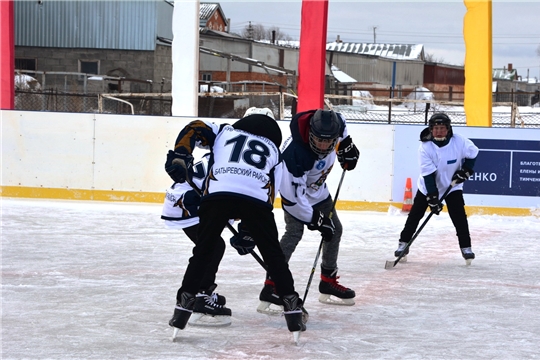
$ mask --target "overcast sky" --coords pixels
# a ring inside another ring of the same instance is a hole
[[[329,8],[327,41],[334,41],[338,34],[343,42],[367,42],[388,43],[423,44],[425,52],[446,63],[458,65],[464,65],[465,49],[463,37],[463,19],[467,9],[462,0],[437,1],[430,0],[401,1],[397,0],[390,2],[355,0],[343,1],[329,0]],[[540,57],[537,53],[537,49],[540,45],[540,0],[519,1],[507,0],[493,0],[492,6],[493,48],[493,67],[498,68],[506,67],[511,63],[518,71],[524,80],[529,72],[530,77],[540,77]],[[266,27],[277,26],[283,32],[289,34],[294,40],[299,40],[300,30],[301,0],[276,0],[269,2],[250,0],[239,1],[219,0],[225,14],[231,21],[231,32],[241,33],[250,20],[254,24],[261,24]]]

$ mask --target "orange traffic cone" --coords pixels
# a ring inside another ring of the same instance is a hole
[[[407,178],[406,183],[405,189],[404,198],[402,209],[402,211],[407,212],[411,210],[413,202],[412,195],[412,189],[411,178]]]

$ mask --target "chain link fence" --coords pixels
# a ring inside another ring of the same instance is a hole
[[[435,111],[431,110],[427,111],[395,111],[389,114],[389,110],[371,110],[364,112],[348,108],[341,108],[341,106],[335,106],[334,110],[341,112],[346,118],[350,122],[384,123],[389,124],[426,124],[429,118]],[[512,127],[535,128],[540,128],[540,109],[536,108],[538,111],[525,112],[529,110],[516,110],[512,115],[511,106],[498,106],[493,108],[492,117],[492,127]],[[448,106],[441,110],[450,116],[453,125],[460,125],[467,126],[465,110],[452,110],[452,106]]]
[[[45,91],[37,90],[15,90],[15,110],[39,111],[68,112],[171,116],[172,98],[171,93],[123,93],[85,94],[64,92],[50,89]],[[425,124],[432,113],[442,111],[448,113],[455,125],[466,125],[466,118],[462,102],[456,102],[429,100],[399,99],[386,97],[327,95],[325,101],[327,107],[342,113],[348,121],[355,122],[395,124]],[[268,91],[269,87],[260,92],[244,91],[249,87],[235,88],[236,92],[199,92],[199,117],[240,118],[248,107],[267,107],[272,110],[277,118],[290,120],[296,106],[296,96],[280,91]],[[509,93],[507,99],[513,99],[513,102],[493,102],[492,127],[509,127],[540,128],[540,109],[538,101],[531,106],[518,106],[516,93]],[[536,93],[519,94],[530,100]],[[282,90],[276,87],[272,90]],[[347,103],[355,105],[343,105]],[[501,98],[503,94],[498,93]]]

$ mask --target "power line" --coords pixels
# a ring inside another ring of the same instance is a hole
[[[373,37],[373,43],[377,43],[377,35],[380,43],[402,43],[394,39],[407,38],[407,43],[413,43],[451,45],[463,45],[463,34],[459,33],[453,34],[444,33],[400,31],[401,32],[387,31],[378,31],[380,26],[372,26],[370,30],[355,30],[340,28],[328,28],[328,35],[340,34],[342,40],[346,42],[358,42],[362,43],[369,42],[368,38]],[[534,46],[540,44],[537,34],[502,34],[498,35],[492,35],[493,42],[493,46],[507,45],[524,46],[530,45]],[[285,35],[291,36],[287,31],[300,31],[299,26],[266,22],[256,22],[266,27],[271,26],[279,28]],[[234,24],[231,28],[238,31],[245,29],[252,22],[242,22]],[[500,40],[510,40],[512,39],[523,40],[519,42],[500,42]],[[522,41],[531,39],[533,41]],[[347,37],[352,38],[350,41]]]
[[[371,31],[345,30],[338,31],[340,30],[329,29],[327,34],[335,34],[339,33],[344,41],[353,42],[367,42],[365,38],[373,36],[373,42],[377,43],[377,36],[387,39],[391,37],[394,38],[406,38],[413,39],[407,42],[437,43],[452,44],[462,44],[463,34],[447,35],[449,34],[431,34],[412,32],[391,32],[375,31],[379,28],[377,26],[373,26]],[[526,40],[530,39],[533,41],[527,42],[493,42],[493,45],[536,45],[540,44],[540,41],[536,40],[538,35],[528,35],[493,35],[492,40],[506,40],[511,39]],[[277,27],[284,33],[292,37],[291,35],[287,33],[287,30],[300,30],[296,27],[284,26],[274,24],[270,26]],[[350,35],[363,38],[364,40],[345,40],[342,35]],[[236,30],[242,30],[248,26],[248,22],[243,25],[235,25],[231,26],[231,29]],[[440,39],[436,42],[432,41],[426,39]],[[457,42],[447,41],[452,39],[461,41]],[[395,40],[389,40],[388,42],[395,43]],[[263,23],[259,23],[264,26],[269,26]]]

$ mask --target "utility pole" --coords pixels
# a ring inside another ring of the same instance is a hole
[[[373,31],[373,40],[374,38],[373,42],[376,43],[376,32],[377,26],[374,26],[372,27]]]
[[[248,30],[248,39],[252,40],[253,38],[253,28],[251,24],[251,21],[249,21]]]

